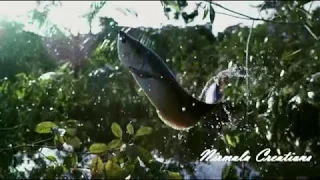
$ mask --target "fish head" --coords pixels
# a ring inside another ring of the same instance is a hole
[[[136,70],[147,71],[151,71],[151,67],[148,60],[149,53],[150,53],[148,49],[141,43],[128,34],[122,31],[119,31],[118,37],[117,44],[118,57],[124,66],[130,70],[134,69]]]

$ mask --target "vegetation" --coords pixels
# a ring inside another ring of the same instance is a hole
[[[267,2],[257,8],[265,9],[272,8],[276,10],[275,16],[269,19],[257,19],[265,22],[253,29],[249,49],[249,93],[247,97],[246,80],[235,78],[230,80],[230,84],[224,91],[224,103],[230,113],[230,122],[224,126],[221,132],[211,125],[211,120],[203,120],[188,132],[181,132],[169,128],[160,121],[154,109],[146,98],[140,91],[129,73],[121,65],[116,54],[116,44],[117,30],[122,29],[110,18],[101,18],[102,32],[97,35],[88,34],[94,43],[87,44],[86,53],[74,50],[80,47],[74,46],[72,52],[83,56],[61,56],[52,54],[46,43],[52,42],[40,36],[23,30],[23,26],[16,23],[7,22],[1,23],[0,43],[0,178],[41,178],[52,179],[57,177],[100,178],[163,178],[182,179],[186,172],[192,175],[202,152],[206,149],[217,149],[222,154],[240,155],[248,149],[253,157],[249,163],[234,163],[227,165],[221,173],[221,178],[253,178],[251,171],[258,172],[260,178],[281,178],[314,177],[320,175],[319,159],[320,111],[319,92],[320,46],[319,42],[320,30],[320,7],[310,13],[302,7],[308,1],[277,1],[275,4]],[[207,80],[230,65],[246,66],[246,48],[250,27],[232,26],[216,37],[211,34],[211,29],[204,26],[193,26],[185,28],[169,27],[161,29],[144,29],[145,34],[150,40],[149,46],[161,55],[177,75],[182,86],[191,94],[199,95]],[[210,22],[214,22],[216,3],[203,2],[192,13],[187,13],[182,10],[188,6],[188,1],[162,1],[166,15],[173,13],[176,18],[180,16],[189,24],[202,10]],[[272,154],[294,152],[299,155],[312,155],[311,163],[256,163],[254,156],[264,148],[271,148]],[[89,25],[104,3],[93,2],[92,11],[87,14]],[[66,39],[77,45],[76,37],[64,36],[57,30],[56,36],[51,36],[49,40]],[[27,158],[30,166],[34,161],[34,168],[19,170],[19,166]],[[57,155],[47,155],[42,151],[46,148],[58,151]],[[155,155],[162,157],[165,161],[160,161]]]

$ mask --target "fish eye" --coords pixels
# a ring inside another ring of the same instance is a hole
[[[120,36],[119,40],[123,43],[125,43],[126,42],[126,38],[122,36]]]
[[[127,42],[126,41],[126,36],[124,32],[120,31],[119,34],[119,40],[123,43]]]

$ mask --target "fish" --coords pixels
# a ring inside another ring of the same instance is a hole
[[[118,57],[124,67],[129,71],[140,88],[141,88],[148,99],[155,108],[159,118],[167,125],[172,128],[178,130],[187,130],[195,126],[201,119],[209,114],[221,112],[223,108],[222,103],[207,103],[195,98],[183,89],[170,69],[160,56],[151,49],[141,43],[130,35],[122,31],[119,31],[117,41],[117,47]]]

